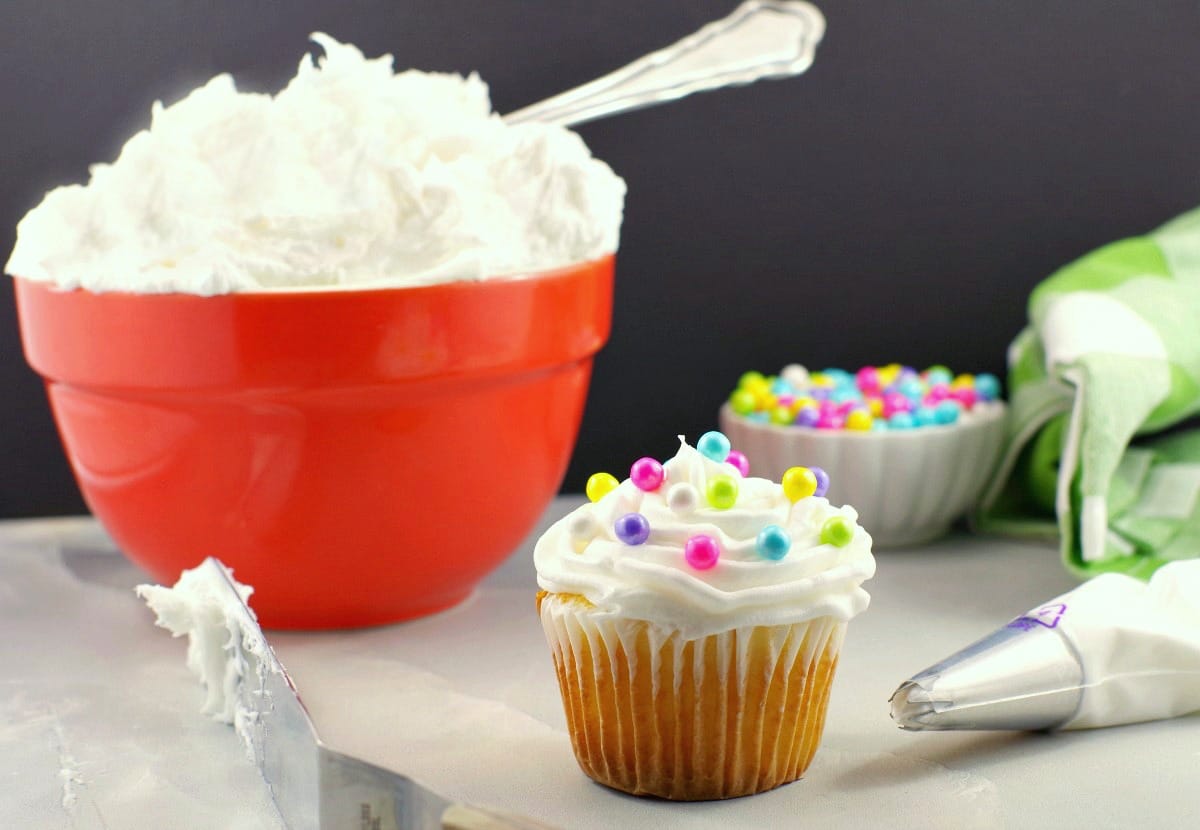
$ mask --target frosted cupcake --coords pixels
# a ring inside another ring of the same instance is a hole
[[[804,467],[788,470],[781,483],[746,476],[746,461],[720,432],[709,432],[692,448],[681,437],[679,453],[663,464],[646,457],[635,462],[626,481],[600,472],[587,482],[590,502],[554,524],[538,541],[534,553],[539,582],[538,609],[553,656],[574,751],[583,771],[599,783],[634,794],[684,800],[729,798],[768,790],[799,778],[813,759],[822,733],[829,692],[848,620],[865,609],[870,598],[860,585],[875,572],[870,536],[859,525],[853,507],[834,507],[820,493],[825,482]]]

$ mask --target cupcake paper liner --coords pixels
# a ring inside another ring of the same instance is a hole
[[[825,616],[791,625],[742,627],[694,639],[652,623],[603,615],[581,596],[540,593],[538,599],[539,612],[553,656],[574,752],[584,772],[600,783],[626,792],[678,800],[700,800],[730,798],[765,791],[798,779],[810,764],[820,742],[831,685],[846,627],[845,621]]]

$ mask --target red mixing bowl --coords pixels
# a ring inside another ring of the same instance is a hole
[[[43,377],[68,458],[89,507],[128,557],[167,584],[211,554],[256,590],[251,604],[267,627],[312,629],[374,625],[430,614],[458,603],[525,538],[556,492],[575,443],[593,362],[610,331],[614,259],[610,257],[532,276],[406,288],[261,292],[209,297],[66,291],[22,279],[14,279],[23,347],[29,363]]]

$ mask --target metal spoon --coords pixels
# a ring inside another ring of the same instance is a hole
[[[533,121],[571,126],[607,116],[678,99],[693,93],[748,83],[765,78],[783,78],[800,74],[808,69],[825,30],[825,19],[817,8],[800,0],[747,0],[727,17],[709,24],[672,45],[649,54],[605,76],[504,116],[509,124]]]

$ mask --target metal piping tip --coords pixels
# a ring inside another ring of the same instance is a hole
[[[1035,730],[1056,728],[1071,719],[1082,700],[1082,666],[1075,651],[1058,632],[1047,628],[1027,629],[1009,626],[999,630],[901,683],[889,699],[892,718],[902,730],[913,731],[944,730]]]
[[[893,693],[889,700],[891,706],[890,715],[901,729],[912,731],[922,731],[930,728],[932,720],[936,714],[934,703],[928,691],[917,683],[910,680],[901,684]]]

